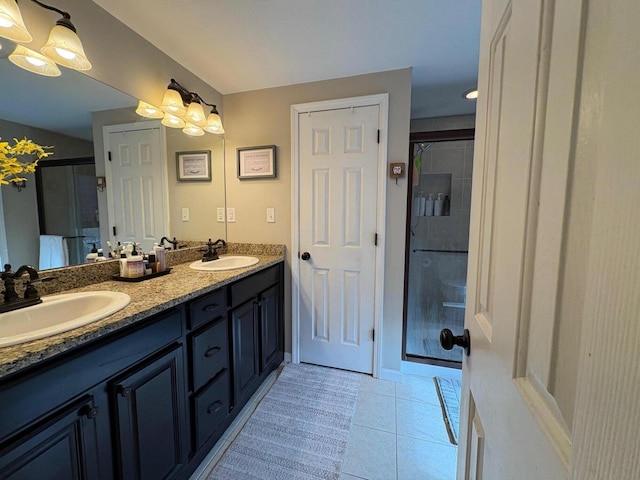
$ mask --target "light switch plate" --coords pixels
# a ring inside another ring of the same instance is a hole
[[[225,220],[225,211],[224,207],[218,207],[217,210],[217,222],[224,222]]]
[[[182,207],[182,221],[184,222],[188,222],[190,218],[189,215],[189,208]]]
[[[267,209],[266,213],[267,223],[275,223],[275,208],[267,208],[266,211]]]
[[[227,210],[227,221],[230,223],[234,223],[236,220],[235,208],[233,207],[228,207]]]

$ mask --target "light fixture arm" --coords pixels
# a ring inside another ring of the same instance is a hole
[[[75,26],[70,21],[71,17],[69,13],[61,10],[57,8],[43,3],[37,0],[30,0],[43,8],[59,13],[63,17],[57,21],[56,24],[67,27],[75,33],[77,33]]]
[[[167,88],[177,91],[180,95],[186,107],[193,101],[212,107],[211,113],[219,114],[217,110],[216,105],[209,103],[203,100],[201,96],[197,93],[189,91],[172,78]]]

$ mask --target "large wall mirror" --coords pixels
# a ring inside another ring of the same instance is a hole
[[[0,58],[0,138],[5,141],[26,137],[42,145],[52,146],[54,155],[40,162],[37,181],[34,175],[29,176],[26,187],[20,191],[9,184],[0,187],[0,264],[10,263],[15,267],[26,264],[40,266],[40,234],[68,236],[69,265],[82,263],[94,243],[106,251],[106,242],[120,240],[112,235],[113,225],[109,224],[107,189],[97,189],[96,176],[105,176],[105,161],[103,127],[148,121],[134,114],[137,100],[81,73],[65,69],[60,77],[52,78],[39,76],[17,68],[5,58]],[[209,133],[201,137],[187,137],[181,130],[164,129],[169,229],[158,236],[176,237],[180,241],[203,241],[220,238],[226,239],[226,223],[217,221],[216,210],[225,206],[224,161],[224,138]],[[176,173],[176,152],[211,151],[211,182],[179,182]],[[183,220],[183,209],[189,209],[189,221]]]

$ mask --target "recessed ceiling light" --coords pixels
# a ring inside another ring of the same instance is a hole
[[[466,91],[462,94],[463,98],[472,100],[473,99],[477,99],[478,95],[478,90],[474,88],[475,89],[468,90]]]

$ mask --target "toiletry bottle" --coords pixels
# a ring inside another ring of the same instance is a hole
[[[444,199],[443,206],[442,216],[450,216],[450,199],[448,195],[446,195]]]
[[[444,201],[444,194],[442,193],[438,193],[436,199],[434,203],[434,216],[442,216],[443,205]]]
[[[423,211],[423,202],[424,198],[420,193],[420,195],[414,198],[413,206],[412,210],[413,216],[421,216]]]
[[[421,194],[420,201],[419,216],[425,216],[427,200],[427,198],[422,195]]]
[[[166,268],[166,264],[165,251],[164,247],[159,245],[156,242],[154,245],[154,252],[156,256],[157,270],[159,272],[163,272]]]
[[[103,249],[98,249],[97,252],[97,257],[95,258],[95,262],[100,262],[108,260],[106,259],[108,258],[104,257]]]
[[[148,254],[148,264],[151,271],[151,273],[155,273],[158,271],[157,268],[156,256],[153,250]]]
[[[98,251],[96,248],[96,244],[92,243],[93,246],[90,253],[86,255],[86,263],[93,263],[95,262],[97,257],[98,257]]]
[[[127,256],[125,252],[123,251],[120,256],[119,262],[120,272],[120,277],[126,278],[128,277],[127,264]]]
[[[429,194],[428,198],[425,203],[425,211],[424,215],[429,216],[433,216],[434,212],[434,203],[433,194]]]

